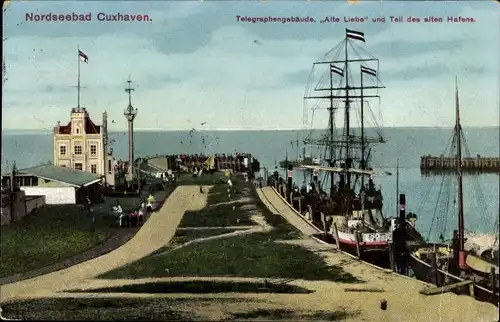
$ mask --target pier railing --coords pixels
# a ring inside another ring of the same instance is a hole
[[[436,268],[435,269],[429,264],[413,255],[409,254],[408,258],[409,266],[412,267],[417,279],[425,281],[432,281],[437,286],[443,286],[465,281],[465,280],[440,269]],[[489,302],[497,306],[499,302],[499,294],[475,284],[470,284],[470,285],[454,289],[453,292],[457,294],[465,294],[475,298],[476,299],[482,301]]]

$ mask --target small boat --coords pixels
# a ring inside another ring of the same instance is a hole
[[[307,157],[303,158],[300,157],[295,160],[283,160],[279,162],[279,164],[282,169],[287,169],[289,165],[293,168],[300,168],[301,166],[308,165],[319,165],[321,164],[321,160],[322,159],[318,158]]]

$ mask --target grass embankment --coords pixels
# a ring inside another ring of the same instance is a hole
[[[95,212],[96,221],[92,225],[92,216],[80,207],[73,205],[46,205],[17,222],[1,227],[0,244],[0,277],[6,277],[44,267],[58,262],[89,249],[103,242],[119,229],[115,218],[111,214],[111,205],[98,207]],[[139,198],[113,198],[113,202],[119,200],[124,209],[133,208],[138,202]]]
[[[196,294],[211,293],[265,293],[288,294],[308,294],[313,292],[300,286],[284,284],[272,284],[266,285],[262,283],[251,282],[205,281],[171,281],[169,282],[159,282],[139,284],[134,284],[115,287],[101,288],[89,290],[74,290],[71,292],[110,293],[145,293],[149,294],[158,293],[162,294],[171,293],[192,293]]]
[[[246,183],[240,179],[233,178],[235,194],[229,198],[226,184],[215,184],[213,189],[209,192],[207,207],[201,211],[185,213],[180,227],[221,227],[258,225],[250,218],[260,215],[267,224],[273,227],[271,230],[211,240],[200,243],[193,243],[185,247],[158,255],[144,258],[131,264],[104,274],[100,278],[132,278],[186,276],[219,276],[304,279],[315,280],[330,280],[351,283],[360,281],[344,271],[340,267],[328,266],[320,256],[301,246],[279,242],[299,238],[301,234],[282,217],[271,213],[264,207],[250,183]],[[198,234],[202,231],[192,231],[192,234]]]
[[[219,320],[223,321],[242,320],[258,320],[262,321],[277,320],[285,320],[289,321],[300,320],[311,321],[315,320],[328,321],[341,321],[359,314],[345,310],[330,312],[321,311],[311,312],[294,311],[280,308],[267,304],[263,301],[231,298],[212,298],[208,300],[198,298],[186,299],[158,298],[152,299],[138,298],[61,298],[59,299],[36,299],[6,303],[2,306],[4,317],[13,318],[21,318],[25,320],[102,320],[182,321]],[[223,312],[219,312],[221,307],[225,308]]]

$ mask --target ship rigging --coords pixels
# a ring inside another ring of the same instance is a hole
[[[345,39],[324,55],[322,59],[314,63],[304,97],[304,117],[303,121],[306,135],[303,139],[303,144],[313,149],[317,148],[323,149],[322,166],[344,169],[338,172],[341,189],[345,187],[349,189],[354,188],[359,178],[362,187],[366,175],[354,175],[347,169],[370,170],[371,148],[375,143],[384,143],[385,139],[381,131],[370,104],[370,99],[379,98],[378,90],[386,87],[380,81],[378,72],[379,60],[368,53],[356,44],[365,42],[364,33],[357,31],[346,29]],[[327,131],[318,136],[313,124],[315,116],[325,109],[325,102],[328,115]],[[335,183],[334,171],[330,171],[329,187],[332,194]],[[338,120],[343,118],[343,125],[342,129],[337,128]],[[316,82],[316,71],[322,69],[320,79]],[[367,114],[371,114],[374,121],[370,124],[367,120]],[[353,127],[353,119],[358,119],[357,127]],[[355,81],[359,72],[359,82]],[[367,130],[367,124],[372,127]],[[314,102],[312,108],[310,102]]]

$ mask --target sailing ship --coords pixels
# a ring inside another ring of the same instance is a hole
[[[498,275],[499,271],[498,242],[498,220],[494,228],[496,236],[487,236],[486,240],[490,240],[489,245],[482,245],[475,250],[471,247],[466,247],[468,242],[474,241],[478,236],[465,234],[463,197],[462,166],[462,147],[465,139],[460,122],[460,114],[458,87],[456,83],[456,123],[454,129],[452,147],[456,147],[454,156],[457,178],[457,195],[458,229],[454,231],[451,245],[444,242],[443,237],[440,237],[442,243],[436,243],[410,247],[411,251],[408,261],[408,265],[412,270],[417,278],[441,286],[466,280],[472,280],[475,284],[473,295],[478,299],[498,304]],[[465,291],[459,289],[455,291],[460,293]]]
[[[319,102],[311,109],[312,113],[322,108],[323,102],[327,103],[328,119],[327,131],[318,137],[314,135],[314,129],[310,131],[303,140],[304,144],[321,149],[324,153],[319,165],[297,165],[300,169],[313,170],[313,193],[308,193],[304,198],[309,211],[305,214],[312,222],[325,231],[324,236],[333,240],[333,236],[338,236],[339,246],[349,251],[357,251],[357,247],[365,254],[376,254],[372,258],[383,259],[383,265],[388,266],[388,256],[381,256],[376,252],[363,252],[363,250],[388,252],[389,244],[392,239],[392,231],[396,228],[397,218],[386,218],[383,213],[383,197],[381,189],[376,187],[374,180],[375,172],[370,165],[372,146],[378,143],[386,143],[375,118],[371,129],[367,129],[367,112],[374,115],[368,100],[381,97],[372,91],[385,88],[378,77],[379,60],[371,55],[367,58],[357,57],[350,52],[358,53],[365,50],[358,49],[356,43],[365,43],[365,36],[363,32],[346,29],[345,38],[335,47],[326,54],[323,59],[313,64],[313,74],[316,68],[326,68],[326,78],[324,71],[319,82],[314,86],[308,86],[304,100]],[[343,129],[337,129],[338,118],[343,118]],[[354,127],[352,123],[358,113],[359,127]],[[305,118],[305,126],[315,127]],[[327,178],[325,187],[325,180],[319,181],[320,174]],[[359,75],[359,83],[352,82]],[[310,111],[303,111],[306,116]],[[372,137],[366,134],[371,131]]]

